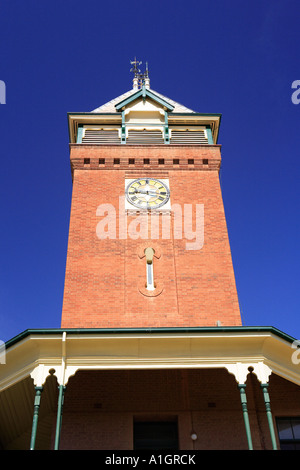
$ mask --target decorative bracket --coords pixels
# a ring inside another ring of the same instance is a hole
[[[236,380],[240,384],[245,384],[247,377],[248,373],[250,373],[250,369],[252,369],[253,373],[256,375],[258,380],[262,383],[268,383],[270,374],[271,375],[272,371],[267,365],[262,362],[252,363],[245,363],[237,362],[239,363],[227,364],[225,367],[227,368],[228,372],[234,375]]]

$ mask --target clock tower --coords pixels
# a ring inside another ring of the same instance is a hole
[[[221,148],[217,142],[221,115],[194,111],[151,89],[148,70],[142,75],[135,60],[133,66],[134,77],[132,89],[90,112],[69,113],[70,155],[73,187],[61,328],[137,328],[172,327],[236,326],[242,325],[219,179]]]
[[[297,432],[300,410],[300,379],[296,340],[273,327],[242,326],[219,180],[221,148],[218,142],[220,115],[196,112],[150,88],[148,70],[142,75],[135,60],[133,87],[127,92],[90,112],[69,113],[70,155],[73,186],[61,327],[53,329],[28,329],[5,344],[5,362],[0,369],[0,448],[9,449],[124,450],[172,451],[267,449],[298,449],[300,440]]]

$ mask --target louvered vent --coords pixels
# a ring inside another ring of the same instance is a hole
[[[86,128],[84,137],[82,139],[82,143],[87,144],[120,144],[120,140],[118,132],[118,130],[92,129],[87,129]]]
[[[137,144],[135,145],[144,144],[148,145],[155,144],[164,144],[164,141],[162,132],[158,130],[148,131],[150,130],[129,130],[127,140],[126,138],[126,143],[129,144]]]
[[[189,145],[200,144],[208,144],[208,140],[206,136],[206,134],[204,130],[195,131],[183,130],[173,130],[172,129],[171,134],[170,144],[181,144],[186,145],[191,144]]]

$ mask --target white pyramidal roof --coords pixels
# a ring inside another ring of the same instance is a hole
[[[119,103],[138,91],[136,89],[132,89],[117,97],[90,112],[95,113],[115,113],[116,111],[115,106]],[[161,99],[171,104],[174,108],[172,112],[177,113],[192,113],[196,112],[192,110],[157,92],[151,89],[151,92],[156,95]]]

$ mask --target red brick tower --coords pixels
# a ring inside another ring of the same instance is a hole
[[[227,326],[241,325],[239,307],[219,180],[219,171],[221,159],[220,147],[217,143],[220,115],[197,113],[150,89],[148,75],[144,76],[141,86],[136,73],[132,90],[89,113],[69,113],[70,155],[73,180],[73,189],[61,328],[105,328]]]

